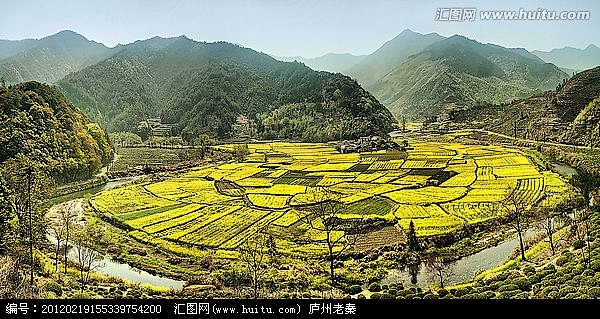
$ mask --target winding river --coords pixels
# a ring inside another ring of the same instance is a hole
[[[122,264],[111,260],[107,255],[103,260],[97,264],[95,271],[99,273],[116,277],[135,283],[143,284],[144,283],[157,287],[179,290],[183,288],[185,281],[176,280],[154,275],[126,264]],[[110,181],[102,185],[96,187],[54,198],[48,202],[52,206],[86,197],[110,189],[130,183],[140,177],[129,177]],[[76,249],[71,249],[68,254],[69,258],[77,261]],[[78,204],[71,207],[78,207]]]
[[[503,263],[515,248],[519,247],[519,240],[515,233],[513,238],[504,241],[495,246],[483,250],[477,253],[462,258],[455,262],[452,268],[453,272],[445,280],[445,285],[452,285],[466,282],[472,280],[476,274],[497,267]],[[394,283],[401,283],[406,287],[415,286],[410,283],[410,276],[407,271],[394,270],[381,280],[381,285],[388,285]],[[416,286],[424,288],[431,284],[437,284],[437,277],[432,277],[426,270],[424,262],[417,276],[417,282]],[[534,230],[529,230],[523,235],[525,241],[538,233]]]

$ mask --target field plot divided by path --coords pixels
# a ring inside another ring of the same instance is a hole
[[[269,232],[281,252],[306,256],[316,256],[324,253],[326,246],[318,242],[324,235],[308,228],[303,217],[310,213],[310,207],[323,200],[322,192],[330,191],[342,205],[337,217],[347,220],[383,220],[383,228],[373,230],[360,241],[359,249],[404,241],[404,233],[412,220],[419,236],[438,235],[460,229],[463,225],[485,222],[500,216],[500,203],[509,196],[516,196],[531,205],[556,205],[567,198],[569,187],[554,173],[538,170],[521,151],[495,146],[482,146],[447,143],[411,141],[406,153],[398,151],[340,154],[333,143],[323,144],[272,142],[248,144],[250,152],[247,162],[237,163],[208,164],[194,168],[181,175],[156,183],[133,185],[104,192],[91,199],[92,206],[98,211],[119,220],[134,229],[132,235],[167,249],[191,252],[207,248],[231,252],[257,231]],[[233,150],[234,145],[218,145],[223,150]],[[344,231],[336,231],[334,236],[345,236]]]

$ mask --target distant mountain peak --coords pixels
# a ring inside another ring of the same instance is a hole
[[[584,51],[593,50],[599,50],[600,48],[593,44],[589,44],[584,50]]]
[[[54,39],[74,39],[88,41],[88,39],[84,36],[71,30],[62,30],[55,34],[45,37],[39,40]]]

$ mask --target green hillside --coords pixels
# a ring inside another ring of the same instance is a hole
[[[363,135],[375,134],[389,131],[394,120],[389,111],[355,81],[344,75],[314,71],[300,63],[278,61],[265,54],[224,42],[210,43],[196,42],[183,37],[165,39],[157,37],[125,46],[119,53],[99,63],[65,77],[57,85],[75,104],[109,131],[136,131],[139,122],[147,118],[160,116],[163,122],[175,124],[175,133],[197,134],[206,133],[219,137],[228,137],[238,116],[246,115],[254,132],[252,137],[265,138],[289,138],[318,141]]]
[[[78,110],[55,88],[36,82],[28,82],[8,87],[0,86],[0,154],[0,164],[21,154],[36,162],[44,164],[48,173],[59,183],[67,182],[92,177],[103,166],[108,164],[112,158],[113,152],[106,133],[96,124]]]
[[[461,125],[487,129],[522,138],[585,145],[600,146],[599,136],[600,108],[598,101],[600,94],[600,66],[596,68],[582,71],[552,90],[510,103],[498,105],[482,105],[466,110],[450,112],[450,119]]]
[[[421,119],[427,116],[438,115],[444,110],[468,107],[484,102],[499,103],[529,96],[535,93],[555,88],[567,75],[555,66],[544,62],[524,50],[504,48],[500,46],[480,43],[461,36],[453,36],[444,40],[434,43],[419,53],[411,56],[404,62],[373,84],[368,87],[397,118],[403,114],[415,119]]]

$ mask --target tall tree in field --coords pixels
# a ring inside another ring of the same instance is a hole
[[[235,159],[239,162],[241,162],[245,161],[247,157],[250,152],[247,144],[238,144],[234,145],[234,155]]]
[[[194,140],[194,144],[198,147],[200,151],[200,155],[202,159],[204,158],[210,149],[210,148],[214,143],[214,142],[208,135],[204,134],[202,134]]]
[[[426,266],[433,275],[435,277],[438,279],[440,288],[444,288],[444,285],[448,277],[453,274],[453,263],[450,258],[452,256],[448,252],[442,249],[437,249],[433,248],[426,252]]]
[[[407,235],[407,244],[409,251],[416,252],[420,252],[422,249],[420,245],[417,237],[415,228],[414,223],[412,220],[410,220],[409,227]]]
[[[58,212],[58,217],[60,225],[64,228],[64,244],[63,259],[64,273],[66,276],[67,270],[67,265],[69,246],[70,239],[73,232],[74,224],[77,213],[74,206],[76,205],[74,201],[71,207],[65,207]]]
[[[268,248],[268,236],[263,233],[259,230],[252,235],[252,236],[242,243],[238,250],[240,258],[246,266],[247,270],[251,274],[253,294],[254,298],[258,298],[258,291],[265,275],[268,270],[267,262]]]
[[[411,220],[409,224],[409,228],[406,236],[407,240],[407,248],[400,259],[400,270],[408,270],[411,280],[410,278],[412,284],[416,284],[418,274],[421,269],[422,265],[422,260],[421,256],[422,248],[419,242],[414,224],[415,223]]]
[[[9,192],[8,200],[17,218],[18,226],[17,232],[20,243],[27,248],[27,253],[30,275],[30,284],[33,284],[34,278],[34,250],[38,248],[46,239],[46,234],[45,211],[42,205],[51,195],[53,182],[41,169],[39,165],[22,155],[19,155],[10,159],[4,163],[4,179],[8,186]]]
[[[299,218],[307,225],[306,239],[317,244],[326,244],[331,286],[335,285],[335,262],[360,238],[360,229],[358,224],[353,225],[346,223],[338,216],[345,208],[344,204],[339,201],[339,195],[328,189],[324,188],[318,188],[311,194],[312,198],[308,201],[315,204],[308,207],[307,211],[302,212],[298,211]]]
[[[513,229],[517,232],[519,240],[521,259],[522,261],[526,261],[523,235],[527,230],[533,217],[532,205],[527,199],[515,192],[512,192],[506,199],[500,202],[500,207],[502,215],[501,221],[502,220]]]
[[[402,132],[406,132],[406,116],[404,115],[402,115],[401,120],[401,126]]]
[[[600,175],[596,173],[590,173],[586,171],[578,169],[576,174],[571,177],[571,184],[575,187],[579,189],[584,198],[585,202],[585,206],[588,206],[590,202],[590,195],[592,191],[600,187]]]
[[[55,218],[55,219],[49,221],[49,226],[50,234],[56,242],[55,257],[55,272],[58,272],[58,264],[60,253],[61,244],[64,244],[64,240],[66,235],[66,230],[64,226],[60,220]]]

